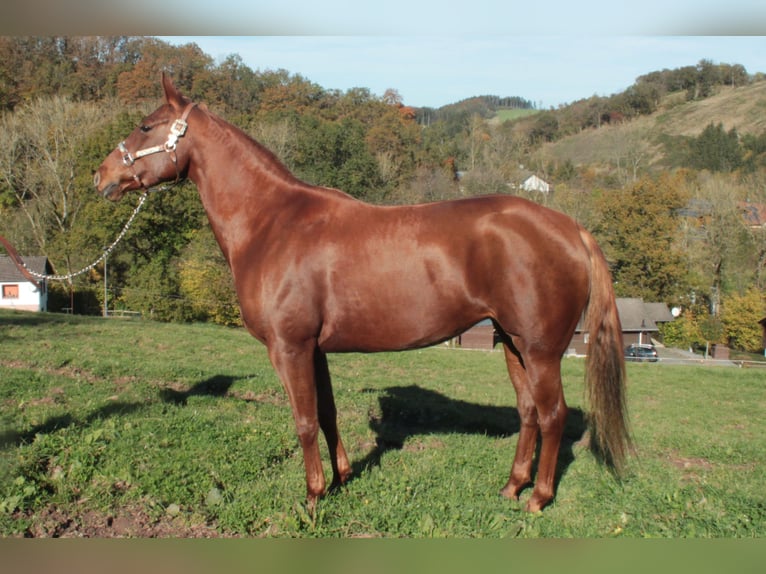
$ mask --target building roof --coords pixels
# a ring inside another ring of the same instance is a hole
[[[5,255],[0,255],[0,283],[15,282],[28,282],[28,279],[20,272],[15,264],[9,256]],[[31,271],[42,274],[48,274],[51,270],[47,257],[43,256],[22,256],[22,259]]]
[[[647,311],[644,301],[639,298],[618,298],[616,301],[617,305],[623,332],[634,331],[659,331],[655,321]]]
[[[766,228],[766,204],[756,203],[752,203],[748,201],[738,202],[737,206],[746,225],[752,228]],[[714,210],[714,204],[710,201],[699,199],[691,199],[684,207],[677,210],[676,213],[681,216],[701,219],[711,216]]]
[[[755,228],[762,227],[766,227],[766,205],[747,202],[739,202],[738,205],[741,211],[746,224],[750,227]]]
[[[647,314],[655,323],[670,322],[674,320],[672,313],[665,303],[651,302],[644,302],[644,307]]]
[[[646,303],[640,298],[617,298],[616,302],[623,332],[659,332],[658,323],[673,321],[674,317],[665,303]],[[577,331],[581,333],[584,329],[583,319],[581,318],[577,326]]]
[[[521,183],[520,188],[526,191],[537,191],[541,192],[546,193],[550,192],[551,188],[550,184],[536,175],[533,174],[526,177]]]

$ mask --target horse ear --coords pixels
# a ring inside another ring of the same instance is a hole
[[[183,102],[182,96],[171,80],[170,76],[163,71],[162,74],[162,85],[166,102],[175,107],[181,107]]]

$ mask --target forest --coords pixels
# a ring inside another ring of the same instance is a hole
[[[344,92],[326,89],[287,70],[251,70],[236,53],[216,62],[193,44],[173,46],[153,37],[0,37],[0,232],[24,255],[47,255],[57,274],[69,274],[93,263],[118,235],[139,197],[116,204],[104,201],[93,191],[92,174],[101,161],[161,100],[160,73],[166,70],[184,93],[240,127],[274,152],[298,177],[311,183],[339,188],[364,201],[379,203],[425,202],[487,193],[520,194],[571,215],[596,234],[609,260],[618,296],[638,297],[682,308],[682,316],[664,330],[666,342],[688,348],[718,342],[749,353],[763,350],[758,321],[766,315],[763,296],[766,273],[766,76],[738,65],[702,61],[679,69],[648,72],[622,93],[587,98],[553,109],[539,109],[519,95],[482,95],[438,109],[408,107],[394,87],[379,95],[362,86]],[[91,314],[125,309],[159,321],[209,321],[233,326],[241,322],[229,272],[213,238],[193,184],[184,183],[170,190],[152,193],[129,232],[105,262],[67,282],[51,284],[50,310]],[[669,113],[700,111],[705,103],[705,117],[684,130],[668,130],[663,124]],[[753,106],[748,121],[730,121],[723,111],[735,95]],[[525,191],[520,183],[532,173],[552,184],[553,192]],[[503,121],[503,110],[526,111]]]

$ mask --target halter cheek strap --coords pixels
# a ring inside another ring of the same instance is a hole
[[[187,120],[190,113],[196,103],[191,102],[185,108],[180,118],[176,119],[171,126],[167,140],[162,144],[139,150],[132,155],[127,148],[124,141],[120,142],[117,146],[122,155],[122,160],[125,166],[132,168],[136,161],[141,158],[150,155],[161,152],[165,152],[171,154],[171,161],[176,165],[177,175],[177,181],[180,176],[177,169],[177,159],[175,155],[176,146],[179,139],[184,136],[188,126]],[[133,178],[142,188],[146,188],[135,170],[133,170]]]

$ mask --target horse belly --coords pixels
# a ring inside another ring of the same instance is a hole
[[[475,306],[458,290],[450,292],[445,286],[446,281],[436,285],[429,281],[422,281],[402,275],[375,282],[374,289],[353,292],[345,290],[329,301],[319,339],[320,348],[328,352],[362,352],[393,351],[420,348],[438,343],[455,336],[482,318],[481,306]]]

